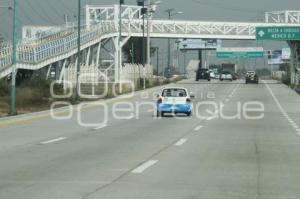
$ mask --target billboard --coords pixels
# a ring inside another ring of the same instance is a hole
[[[279,65],[284,63],[282,59],[282,50],[276,50],[272,51],[268,51],[268,64],[271,65]]]
[[[282,60],[287,61],[289,61],[291,58],[291,49],[287,47],[288,48],[283,48],[282,51]]]
[[[179,47],[180,50],[214,50],[218,48],[221,48],[222,44],[222,42],[221,40],[213,39],[182,39],[184,40],[180,40]]]

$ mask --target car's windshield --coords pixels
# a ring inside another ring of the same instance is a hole
[[[162,93],[162,96],[165,97],[186,97],[187,95],[186,91],[185,89],[181,89],[172,88],[168,89],[164,89]]]

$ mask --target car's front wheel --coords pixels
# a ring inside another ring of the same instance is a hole
[[[187,112],[186,114],[189,118],[192,114],[191,110],[190,112]]]

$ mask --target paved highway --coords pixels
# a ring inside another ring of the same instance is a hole
[[[51,118],[47,112],[32,115],[0,120],[0,198],[7,199],[139,199],[164,199],[168,198],[179,199],[300,199],[300,99],[298,95],[285,86],[272,81],[267,81],[257,85],[247,85],[240,81],[234,83],[214,81],[210,83],[186,80],[176,84],[176,86],[185,87],[196,94],[195,104],[205,101],[217,104],[217,109],[208,104],[199,106],[193,116],[189,118],[181,116],[156,119],[151,105],[140,106],[139,111],[118,113],[123,119],[117,119],[112,116],[113,105],[119,102],[128,102],[135,104],[142,102],[153,102],[153,93],[158,92],[153,88],[144,93],[136,93],[132,98],[126,99],[119,98],[105,102],[108,106],[108,122],[97,126],[80,126],[76,117],[77,111],[68,120],[56,120]],[[236,119],[226,119],[220,116],[231,116],[236,115],[239,103],[243,106],[250,102],[262,103],[264,109],[257,109],[248,115],[253,116],[264,116],[260,119],[255,120],[243,117]],[[103,106],[86,106],[82,112],[82,122],[87,123],[100,122],[105,111]],[[208,111],[216,113],[213,118]],[[199,117],[200,112],[208,117]],[[125,109],[128,105],[120,104]],[[59,116],[66,115],[62,112]]]

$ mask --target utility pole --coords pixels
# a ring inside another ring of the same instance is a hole
[[[157,56],[156,54],[157,60],[157,76],[159,76],[159,49],[157,46],[156,50]]]
[[[171,60],[170,62],[171,58],[171,45],[170,41],[171,42],[170,38],[168,38],[168,44],[167,48],[168,50],[167,65],[167,76],[168,78],[171,74],[170,71],[171,67],[170,64]],[[171,20],[171,12],[175,9],[169,9],[165,11],[168,13],[168,19]]]
[[[157,85],[159,85],[159,47],[155,47],[156,53],[156,60],[157,58],[156,63],[156,68],[157,74],[156,72],[157,78]]]
[[[138,6],[142,6],[141,15],[142,13],[142,39],[141,52],[143,71],[143,88],[145,91],[146,86],[145,71],[145,41],[144,43],[145,37],[145,13],[148,11],[145,11],[145,0],[137,0],[137,2]]]
[[[68,23],[69,25],[68,20],[69,16],[66,14],[64,15],[65,25],[67,29],[68,27]]]
[[[187,49],[186,51],[187,44],[183,44],[184,50],[183,49],[184,59],[184,63],[183,66],[184,64],[183,68],[184,66],[183,70],[184,68],[183,72],[185,76],[186,74],[186,57]]]
[[[81,0],[78,0],[78,18],[77,16],[78,21],[77,34],[78,34],[77,43],[77,60],[76,77],[76,91],[75,100],[78,101],[79,99],[79,80],[80,72],[81,56],[81,52],[80,54],[81,48]]]
[[[143,5],[142,9],[143,13],[143,27],[142,42],[142,57],[143,73],[143,88],[145,91],[146,87],[146,81],[145,66],[145,51],[144,53],[145,49],[145,5],[144,0],[143,1]]]
[[[9,114],[11,115],[15,115],[17,114],[16,109],[16,82],[17,66],[16,68],[17,62],[17,20],[18,12],[17,14],[18,8],[18,0],[14,0],[13,11],[13,41],[12,52],[13,50],[12,57],[12,65],[11,82],[10,97],[9,110]]]
[[[146,62],[149,67],[151,61],[150,60],[150,55],[151,57],[150,52],[150,23],[149,25],[150,19],[150,14],[151,0],[148,0],[147,11],[147,62]]]
[[[121,74],[122,64],[122,42],[121,44],[122,36],[122,5],[125,3],[124,0],[119,0],[119,32],[118,49],[118,78],[119,88],[119,92],[122,93]]]
[[[170,41],[171,42],[170,38],[168,38],[168,52],[167,67],[167,77],[170,77],[171,73],[170,74],[171,66],[171,45]],[[168,19],[171,20],[172,16],[174,16],[179,14],[183,14],[183,12],[179,11],[176,12],[174,8],[170,8],[172,9],[168,9],[164,11],[167,12],[168,16]]]

